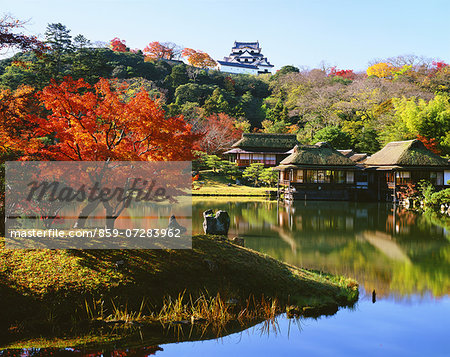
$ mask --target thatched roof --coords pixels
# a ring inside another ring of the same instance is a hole
[[[447,160],[439,156],[426,148],[422,142],[418,140],[410,140],[406,141],[389,142],[385,147],[368,158],[364,162],[364,166],[391,166],[424,167],[430,166],[435,167],[449,167]]]
[[[223,154],[240,154],[251,153],[251,151],[244,150],[239,148],[234,148],[224,152]]]
[[[281,149],[288,150],[295,146],[298,142],[295,134],[278,134],[256,133],[243,133],[241,139],[232,145],[232,147],[247,148],[258,148],[277,149]]]
[[[292,154],[291,154],[280,162],[280,168],[290,165],[305,166],[318,166],[325,167],[329,166],[348,167],[355,167],[355,163],[334,149],[327,143],[320,142],[313,145],[309,145],[295,146]]]
[[[365,153],[357,153],[355,152],[351,149],[348,149],[344,150],[336,150],[340,153],[351,160],[357,163],[358,163],[366,159],[369,156]]]
[[[234,148],[224,152],[223,154],[260,154],[261,152],[262,151],[257,149],[257,148],[253,150],[246,150],[239,148]],[[268,149],[263,151],[264,154],[280,154],[285,152],[283,151],[276,151]]]
[[[341,153],[343,155],[347,157],[349,157],[353,154],[354,154],[353,150],[352,149],[348,149],[342,150],[338,149],[337,151]]]

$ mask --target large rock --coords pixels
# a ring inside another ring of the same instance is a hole
[[[186,228],[180,225],[177,221],[175,216],[173,214],[169,219],[168,229],[178,229],[180,230],[180,234],[184,234],[187,230]]]
[[[220,210],[214,215],[213,210],[208,210],[203,212],[204,219],[203,227],[205,234],[223,235],[227,235],[229,230],[230,222],[230,218],[227,212]]]

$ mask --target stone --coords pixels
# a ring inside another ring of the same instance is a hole
[[[208,216],[204,215],[203,227],[205,235],[206,234],[216,234],[216,222],[215,217],[211,216]]]
[[[227,235],[230,225],[230,218],[227,212],[225,211],[219,210],[216,214],[215,218],[217,223],[216,224],[217,234],[223,235]]]
[[[180,225],[177,221],[175,216],[173,214],[169,219],[168,229],[178,229],[180,230],[180,234],[184,234],[187,230],[186,228]]]
[[[203,227],[205,234],[220,235],[227,235],[230,225],[230,218],[227,212],[220,210],[214,215],[214,211],[210,209],[203,212],[204,220]]]

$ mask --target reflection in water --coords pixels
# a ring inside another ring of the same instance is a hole
[[[71,355],[83,357],[112,356],[149,356],[165,350],[160,345],[187,342],[217,340],[241,333],[245,330],[252,329],[259,335],[276,336],[279,332],[278,318],[283,318],[284,314],[262,321],[259,319],[243,324],[235,320],[221,326],[211,326],[207,324],[187,324],[181,323],[146,325],[137,327],[131,326],[124,328],[112,329],[108,334],[106,330],[93,331],[86,335],[80,333],[81,337],[49,340],[42,339],[27,341],[25,345],[35,344],[39,347],[0,349],[0,356],[34,356]],[[302,318],[291,318],[289,324],[293,322],[300,330]],[[42,347],[47,345],[56,345],[61,347]],[[13,346],[21,344],[16,342]],[[67,347],[72,345],[77,347]]]
[[[343,202],[297,202],[293,205],[283,205],[273,201],[243,202],[226,202],[216,201],[213,208],[228,210],[232,220],[230,236],[237,235],[244,237],[246,246],[265,253],[294,265],[354,277],[368,292],[375,291],[378,298],[390,296],[405,298],[413,294],[425,294],[430,293],[437,297],[448,294],[450,290],[450,245],[443,228],[431,222],[426,216],[407,211],[391,205]],[[201,212],[211,206],[211,202],[196,201],[193,210],[193,232],[201,233]]]
[[[88,348],[31,348],[8,350],[5,355],[9,357],[18,357],[33,356],[37,357],[42,356],[57,356],[59,355],[68,356],[72,355],[81,357],[114,356],[119,356],[123,357],[127,356],[140,357],[144,357],[154,355],[160,351],[164,351],[164,349],[159,346],[151,346],[147,347],[136,347],[123,349],[107,348],[106,349]],[[0,352],[0,356],[2,356],[1,350]]]
[[[194,204],[192,225],[194,233],[202,233],[202,212],[207,209],[224,209],[229,212],[232,221],[230,237],[238,235],[245,238],[245,245],[295,265],[354,277],[361,285],[361,298],[354,310],[344,309],[328,318],[294,320],[281,316],[275,320],[262,323],[242,332],[242,326],[235,330],[229,327],[218,341],[206,333],[200,337],[190,332],[164,334],[164,343],[156,333],[145,333],[125,349],[118,342],[113,349],[98,348],[98,356],[138,355],[155,353],[167,356],[187,356],[210,355],[218,356],[243,355],[273,356],[278,355],[355,356],[448,356],[448,321],[450,317],[450,299],[448,295],[450,288],[450,236],[434,216],[421,215],[395,208],[390,205],[335,202],[297,202],[290,207],[267,201],[211,200],[205,201],[197,200]],[[65,349],[75,355],[89,355],[90,349]],[[181,341],[212,340],[197,342],[173,343],[181,337]],[[12,351],[0,351],[0,355],[10,355]],[[31,355],[31,350],[24,350],[24,355]],[[62,350],[48,350],[49,355]],[[190,327],[176,326],[181,329]]]

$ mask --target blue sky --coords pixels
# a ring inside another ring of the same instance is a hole
[[[250,41],[259,40],[264,53],[277,68],[289,64],[314,68],[324,61],[341,69],[365,70],[369,60],[407,54],[413,54],[436,58],[450,62],[450,1],[446,0],[389,0],[335,0],[240,0],[169,0],[165,1],[141,0],[0,0],[0,13],[9,13],[21,19],[30,19],[26,29],[31,33],[44,33],[47,23],[60,22],[72,30],[73,35],[80,33],[93,41],[108,41],[116,36],[127,41],[127,45],[132,48],[143,48],[151,41],[171,41],[183,46],[206,51],[215,59],[220,59],[228,54],[234,41]]]

